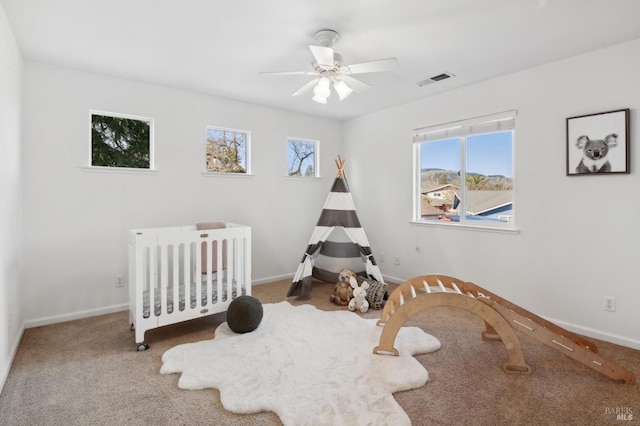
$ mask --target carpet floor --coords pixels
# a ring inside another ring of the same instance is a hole
[[[280,425],[279,417],[270,412],[246,415],[234,414],[223,409],[218,390],[183,390],[178,388],[178,375],[160,375],[161,356],[165,351],[179,344],[212,339],[215,328],[225,320],[225,313],[149,331],[145,339],[151,348],[144,352],[136,351],[133,333],[129,328],[127,311],[30,329],[25,332],[0,397],[0,425]],[[619,384],[602,375],[526,336],[519,334],[526,361],[533,369],[529,376],[505,374],[500,368],[507,355],[502,344],[484,342],[479,336],[485,325],[479,317],[462,310],[450,308],[435,308],[415,314],[406,324],[420,327],[443,344],[439,351],[415,357],[429,371],[429,380],[424,387],[393,394],[414,425],[620,425],[617,414],[630,414],[634,418],[621,424],[640,424],[640,390],[638,385]],[[640,351],[596,340],[600,353],[640,376]],[[253,295],[266,304],[283,301],[291,281],[285,280],[253,287]],[[304,301],[289,300],[293,304],[309,303],[323,310],[345,309],[329,303],[332,284],[314,283],[311,297]],[[378,318],[381,311],[369,310],[363,317]]]

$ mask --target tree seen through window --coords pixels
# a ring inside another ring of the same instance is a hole
[[[287,176],[298,176],[317,177],[316,156],[317,141],[294,139],[288,139],[288,147],[287,151],[288,169]]]
[[[231,173],[247,173],[248,132],[239,131],[208,127],[206,136],[207,140],[206,153],[206,169],[208,172]]]
[[[128,118],[121,116],[113,116],[98,114],[91,114],[91,166],[151,169],[151,120]]]

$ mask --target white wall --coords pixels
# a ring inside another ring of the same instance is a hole
[[[11,29],[9,25],[2,5],[0,6],[0,198],[2,205],[0,209],[0,391],[4,384],[23,329],[23,315],[20,286],[20,256],[22,244],[22,225],[21,216],[22,208],[21,185],[21,135],[20,131],[21,113],[22,71],[23,62]]]
[[[24,320],[31,326],[125,308],[128,292],[114,285],[115,275],[127,276],[126,231],[132,228],[189,224],[204,220],[226,220],[253,226],[253,277],[258,283],[293,273],[334,177],[333,159],[340,153],[348,159],[348,177],[360,218],[376,255],[401,256],[400,267],[388,261],[380,265],[385,276],[403,280],[416,275],[439,272],[470,280],[566,327],[588,335],[640,348],[640,287],[635,282],[640,275],[634,241],[639,234],[640,201],[635,199],[638,157],[635,147],[640,88],[634,77],[640,65],[640,40],[470,86],[342,123],[189,92],[29,62],[24,65],[24,252],[22,273]],[[517,235],[437,228],[411,225],[411,129],[511,109],[518,110],[515,159]],[[565,177],[565,117],[621,108],[631,108],[631,175]],[[157,176],[84,172],[89,152],[89,108],[155,118]],[[214,178],[201,176],[204,160],[204,129],[207,124],[252,130],[254,177]],[[321,166],[324,180],[285,180],[285,142],[287,135],[321,140]],[[603,311],[603,296],[617,297],[617,312]],[[15,229],[17,210],[0,225]],[[9,102],[14,112],[19,111],[19,94]],[[14,126],[13,149],[18,151],[18,126]],[[19,71],[0,83],[13,88],[7,81],[19,80]]]
[[[376,255],[385,254],[386,262],[380,265],[383,275],[404,279],[431,273],[449,274],[473,282],[540,315],[586,335],[640,348],[640,264],[638,246],[640,235],[639,160],[637,114],[640,107],[640,40],[631,42],[492,80],[351,120],[345,124],[343,136],[345,156],[350,159],[350,184],[359,215]],[[412,225],[412,129],[503,111],[517,109],[515,154],[516,218],[520,234],[513,235]],[[572,177],[565,176],[565,117],[631,108],[631,174]],[[615,313],[603,311],[603,296],[614,296],[618,302]],[[396,266],[388,260],[400,255],[402,265]]]
[[[25,62],[24,191],[25,204],[24,305],[27,326],[42,324],[126,308],[128,293],[126,288],[115,288],[116,275],[127,276],[127,229],[187,225],[202,221],[223,220],[252,226],[253,283],[293,274],[336,174],[333,159],[340,153],[342,124],[338,122],[199,94],[29,62]],[[155,119],[155,147],[157,175],[83,172],[89,160],[89,109],[151,117]],[[251,131],[253,177],[210,177],[202,175],[205,162],[205,129],[208,124]],[[289,135],[320,140],[322,180],[286,180],[286,140]]]

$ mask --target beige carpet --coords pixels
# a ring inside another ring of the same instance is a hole
[[[221,408],[218,391],[213,390],[187,391],[177,388],[178,375],[160,375],[161,355],[176,344],[211,339],[216,326],[226,319],[223,314],[149,331],[145,337],[151,348],[144,352],[136,352],[133,333],[129,329],[127,311],[26,330],[0,399],[0,425],[279,425],[276,414],[235,415]],[[605,425],[640,424],[640,390],[638,386],[620,384],[519,333],[526,360],[534,372],[529,376],[505,374],[500,367],[506,357],[503,344],[482,342],[480,335],[485,326],[481,319],[464,311],[450,308],[436,308],[416,314],[407,324],[418,326],[441,341],[443,347],[435,353],[416,356],[429,372],[429,382],[422,388],[394,394],[415,425]],[[640,376],[640,351],[596,341],[601,353]],[[264,303],[282,302],[291,282],[287,280],[254,287],[253,294]],[[292,304],[310,303],[324,310],[341,309],[329,303],[330,284],[316,283],[310,300],[302,302],[291,300]],[[615,410],[633,414],[633,421],[615,420]],[[379,317],[380,311],[370,310],[365,316],[371,318]]]

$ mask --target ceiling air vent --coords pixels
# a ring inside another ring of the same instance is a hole
[[[449,73],[442,73],[438,75],[437,75],[425,80],[418,82],[417,85],[421,87],[430,84],[447,79],[451,77],[454,77],[456,75]]]

